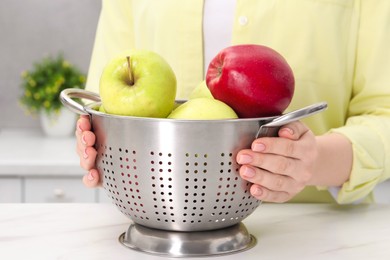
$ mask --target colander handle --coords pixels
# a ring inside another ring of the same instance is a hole
[[[309,116],[313,115],[322,111],[327,108],[327,102],[318,102],[320,103],[313,104],[303,108],[290,112],[276,118],[270,122],[265,124],[260,127],[256,135],[256,138],[267,136],[277,136],[279,130],[282,126],[294,121],[296,121]]]
[[[84,106],[81,104],[72,99],[73,98],[80,98],[87,99],[93,101],[99,102],[101,101],[100,96],[96,93],[88,91],[81,89],[72,88],[68,88],[61,91],[60,96],[60,100],[65,107],[66,107],[72,111],[81,115],[89,115]]]

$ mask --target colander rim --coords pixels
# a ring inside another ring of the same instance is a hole
[[[101,105],[101,102],[92,102],[84,106],[85,111],[86,111],[91,115],[96,115],[102,117],[111,118],[124,119],[148,121],[155,121],[174,122],[191,123],[195,124],[200,122],[215,123],[227,122],[231,123],[238,122],[250,122],[254,121],[269,122],[280,116],[259,117],[255,118],[247,118],[225,119],[182,119],[161,118],[149,117],[142,117],[132,116],[116,115],[104,113],[95,109]],[[178,102],[184,102],[182,99]]]

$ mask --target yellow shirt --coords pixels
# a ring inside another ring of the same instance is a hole
[[[390,0],[273,0],[261,1],[237,0],[232,35],[232,44],[253,43],[266,45],[276,50],[284,56],[293,69],[296,81],[295,93],[288,111],[321,101],[327,101],[329,109],[304,121],[317,135],[331,131],[343,134],[352,142],[354,155],[351,178],[341,188],[336,197],[337,203],[349,203],[360,200],[367,200],[375,185],[390,177],[390,50]],[[109,59],[125,49],[134,48],[150,49],[159,53],[170,63],[176,74],[178,82],[177,99],[186,98],[195,86],[204,78],[203,57],[202,22],[203,0],[141,0],[103,0],[102,10],[88,76],[87,88],[97,92],[102,69]],[[320,188],[308,188],[295,199],[301,201],[332,201],[328,191]]]

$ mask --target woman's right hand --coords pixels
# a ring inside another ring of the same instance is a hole
[[[81,115],[77,122],[76,131],[75,135],[77,139],[77,152],[79,156],[80,160],[80,166],[89,172],[83,177],[83,182],[85,186],[92,188],[97,187],[101,185],[100,177],[98,172],[95,168],[95,163],[97,152],[94,146],[96,138],[95,134],[91,130],[91,126],[90,121],[88,116]]]

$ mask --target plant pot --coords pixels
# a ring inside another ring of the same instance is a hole
[[[42,129],[47,136],[54,137],[68,137],[74,134],[77,117],[77,115],[66,108],[64,106],[58,113],[54,112],[50,113],[43,111],[40,112],[40,118]]]

